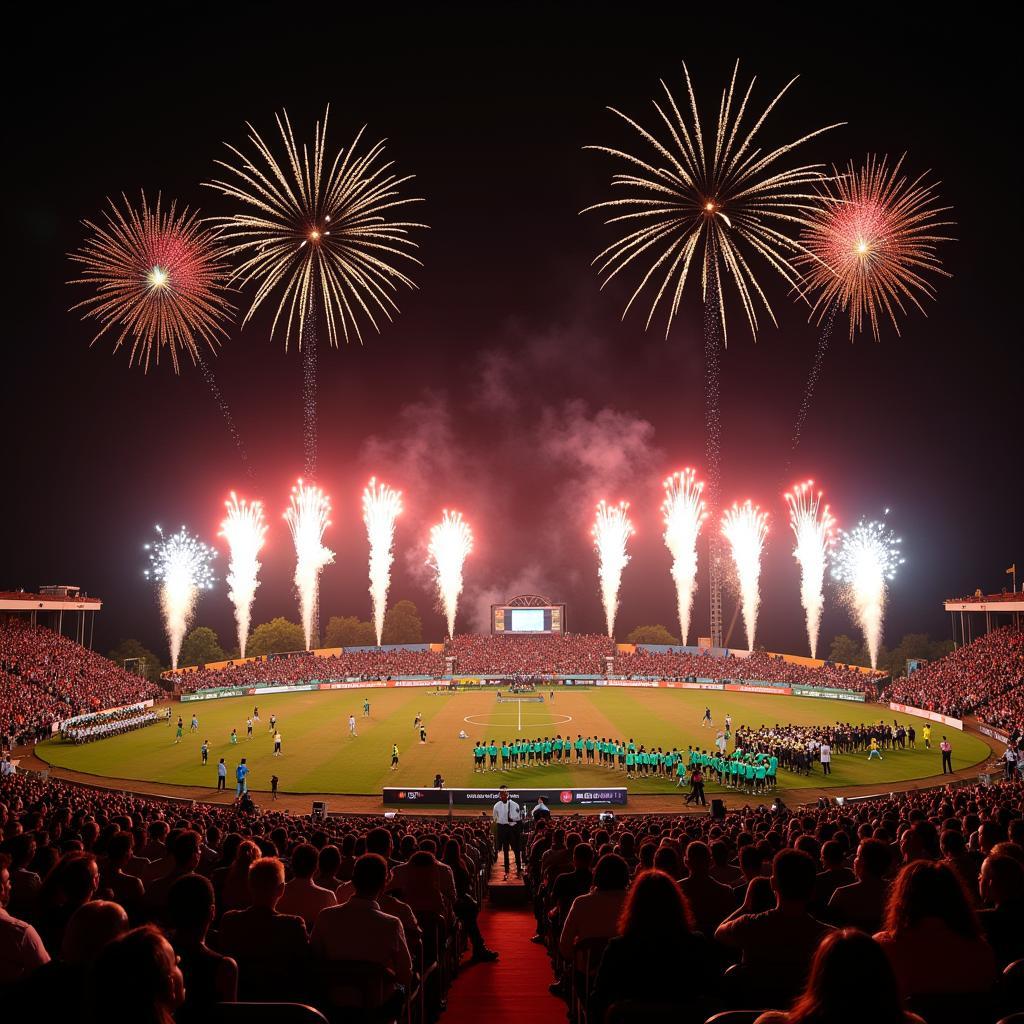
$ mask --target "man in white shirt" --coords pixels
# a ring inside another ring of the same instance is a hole
[[[831,769],[830,765],[831,757],[831,749],[828,741],[823,741],[820,746],[819,754],[822,767],[823,774],[827,775],[831,774]]]
[[[397,918],[382,912],[376,900],[382,891],[387,878],[387,863],[378,854],[364,854],[355,863],[352,880],[356,894],[345,903],[324,909],[317,918],[310,940],[312,953],[317,960],[328,963],[336,961],[359,961],[375,963],[390,971],[398,985],[407,986],[412,977],[412,962],[401,922]],[[386,1002],[402,993],[385,991]]]
[[[0,986],[9,985],[35,969],[49,962],[50,958],[38,934],[33,926],[7,914],[6,909],[10,895],[9,857],[0,854]]]
[[[517,877],[522,875],[520,856],[519,830],[522,819],[520,805],[510,798],[506,787],[502,786],[499,791],[499,798],[493,807],[493,818],[497,825],[497,841],[499,850],[503,853],[504,863],[504,879],[508,880],[510,867],[509,862],[509,849],[511,845],[515,860]]]

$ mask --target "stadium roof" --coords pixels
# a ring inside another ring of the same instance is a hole
[[[103,603],[99,597],[82,596],[78,594],[31,593],[23,591],[14,591],[10,592],[0,591],[0,611],[16,612],[47,611],[99,611]],[[61,588],[70,591],[78,588]]]

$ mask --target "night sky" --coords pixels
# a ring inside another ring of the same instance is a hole
[[[678,629],[658,509],[665,474],[703,460],[702,340],[698,291],[691,290],[667,342],[662,319],[644,334],[641,309],[621,321],[629,281],[600,290],[589,261],[613,238],[597,216],[577,212],[607,195],[612,163],[582,146],[633,142],[606,104],[648,123],[661,76],[682,97],[681,60],[687,59],[704,109],[712,108],[737,56],[763,103],[795,73],[802,77],[765,126],[764,141],[781,141],[836,120],[850,122],[807,147],[805,157],[830,163],[907,150],[911,171],[932,169],[958,222],[928,319],[915,312],[877,343],[837,328],[797,458],[784,477],[793,421],[818,335],[780,281],[761,274],[781,327],[765,326],[754,344],[731,294],[729,348],[723,355],[723,499],[752,498],[771,510],[758,639],[771,649],[804,652],[806,644],[782,491],[809,475],[821,484],[842,526],[889,507],[907,562],[892,590],[886,639],[921,630],[946,636],[942,598],[1010,582],[1003,569],[1024,562],[1021,507],[1019,333],[1019,172],[1012,151],[1019,93],[998,25],[982,17],[940,24],[898,6],[847,8],[853,26],[821,22],[821,7],[770,4],[722,7],[715,18],[626,3],[613,8],[509,5],[486,17],[470,6],[363,21],[287,8],[133,9],[130,22],[106,21],[97,9],[25,29],[23,63],[4,68],[8,169],[18,177],[3,206],[9,222],[3,375],[6,436],[0,589],[72,582],[105,599],[95,638],[100,651],[131,635],[166,655],[155,597],[141,575],[153,526],[187,524],[212,543],[229,489],[266,501],[271,527],[253,621],[298,614],[290,582],[294,553],[281,513],[302,466],[300,358],[269,339],[269,317],[232,331],[214,367],[256,469],[251,482],[199,374],[189,365],[176,379],[167,360],[144,376],[76,317],[68,252],[81,244],[80,218],[97,216],[108,194],[160,191],[212,214],[230,211],[207,181],[226,141],[242,144],[246,119],[270,137],[274,111],[285,106],[303,137],[330,101],[332,140],[341,145],[365,122],[425,198],[417,291],[400,294],[401,316],[363,345],[320,352],[320,483],[334,501],[327,542],[338,558],[322,575],[321,614],[370,614],[360,493],[372,472],[405,491],[391,599],[414,599],[433,641],[444,632],[424,567],[426,531],[445,505],[461,509],[476,531],[459,625],[485,629],[488,604],[527,591],[567,604],[570,629],[603,629],[589,525],[596,499],[630,499],[637,532],[624,578],[617,633],[654,621]],[[197,621],[234,638],[224,586],[201,600]],[[853,626],[829,590],[821,646]],[[693,632],[707,633],[707,588],[702,571]]]

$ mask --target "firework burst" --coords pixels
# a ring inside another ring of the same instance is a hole
[[[348,148],[331,153],[327,141],[328,112],[316,123],[312,145],[298,144],[286,111],[275,117],[282,150],[277,154],[252,126],[247,124],[253,156],[228,145],[237,162],[217,161],[229,178],[206,183],[242,206],[240,212],[214,219],[222,225],[226,256],[241,258],[232,279],[256,288],[243,324],[273,295],[279,296],[270,336],[282,325],[286,347],[293,338],[301,348],[307,317],[316,312],[331,344],[337,346],[339,336],[361,340],[360,320],[366,318],[379,332],[378,315],[391,319],[399,311],[394,297],[399,285],[415,287],[413,281],[397,267],[403,260],[418,265],[410,232],[426,225],[393,218],[395,211],[421,199],[402,197],[401,190],[413,176],[398,177],[384,156],[384,140],[360,151],[362,129]]]
[[[463,572],[465,559],[473,550],[473,534],[460,512],[444,510],[441,522],[431,528],[428,549],[428,565],[435,570],[439,601],[445,614],[449,638],[453,636],[458,602],[463,589]]]
[[[262,503],[258,501],[248,503],[232,492],[225,504],[227,513],[218,535],[226,540],[229,550],[229,569],[226,579],[229,589],[228,596],[234,606],[240,657],[245,658],[251,620],[251,609],[259,583],[258,576],[261,566],[258,556],[264,544],[267,530]]]
[[[739,587],[742,612],[749,650],[754,649],[758,611],[760,602],[759,585],[762,552],[767,533],[767,514],[748,500],[741,505],[735,504],[722,516],[721,532],[730,546]]]
[[[396,521],[402,510],[401,493],[372,478],[362,495],[363,517],[367,532],[370,549],[369,562],[369,578],[377,645],[381,643],[393,555],[393,546]]]
[[[598,503],[592,533],[599,562],[599,579],[608,636],[612,638],[617,614],[622,572],[630,560],[626,550],[629,538],[635,531],[628,514],[629,503],[624,501],[615,506],[609,506],[603,500]]]
[[[188,532],[184,526],[175,534],[168,536],[157,526],[158,540],[144,546],[149,553],[150,566],[144,573],[146,578],[159,584],[160,603],[169,644],[172,670],[176,670],[183,640],[194,613],[195,605],[200,591],[212,588],[215,581],[212,564],[216,551]]]
[[[835,522],[828,505],[821,502],[822,492],[813,490],[813,481],[807,481],[796,486],[784,496],[789,508],[790,525],[795,537],[794,557],[801,569],[801,602],[804,609],[811,657],[816,657],[823,603],[823,582],[829,551],[833,542],[833,529]]]
[[[681,109],[666,83],[661,82],[665,100],[652,102],[661,124],[651,131],[615,108],[608,108],[636,131],[650,155],[640,156],[625,150],[602,146],[589,146],[627,164],[626,170],[613,176],[611,186],[623,195],[586,208],[608,213],[607,223],[621,232],[619,238],[594,258],[604,286],[623,271],[645,268],[622,316],[645,291],[652,296],[646,322],[648,327],[662,306],[666,315],[666,338],[678,309],[692,267],[698,267],[704,300],[712,299],[725,341],[726,317],[722,281],[731,278],[753,334],[757,335],[759,306],[776,320],[749,259],[753,254],[793,286],[801,279],[792,261],[801,250],[791,233],[805,219],[807,207],[815,200],[814,188],[823,178],[820,164],[808,164],[787,168],[778,165],[792,150],[837,125],[829,125],[777,147],[761,149],[758,137],[765,120],[796,80],[792,79],[757,116],[748,112],[755,79],[744,89],[738,84],[739,62],[720,101],[718,119],[707,139],[687,66],[682,64],[689,107]]]
[[[234,309],[226,298],[229,269],[216,232],[204,226],[198,215],[185,208],[179,211],[175,202],[163,209],[159,194],[152,208],[143,193],[137,209],[122,195],[123,209],[110,198],[101,223],[82,221],[89,233],[83,245],[69,257],[85,269],[71,284],[88,286],[94,293],[71,308],[101,325],[92,344],[109,332],[116,333],[115,352],[128,343],[130,365],[138,364],[147,372],[151,362],[159,363],[161,348],[168,351],[175,373],[179,372],[179,353],[186,352],[194,362],[200,361],[199,342],[215,353]]]
[[[323,533],[330,524],[330,501],[321,489],[299,479],[291,491],[290,506],[283,514],[291,533],[296,554],[296,564],[294,579],[298,596],[306,649],[311,649],[318,611],[319,579],[322,568],[334,561],[334,553],[323,545]]]
[[[872,668],[877,668],[878,656],[881,645],[888,582],[892,581],[904,560],[900,553],[901,540],[882,522],[861,520],[855,529],[849,532],[839,530],[839,546],[833,562],[832,577],[845,587],[845,597],[862,630],[869,653]]]
[[[845,173],[837,171],[818,186],[819,198],[802,228],[800,241],[805,250],[793,262],[806,273],[802,291],[816,294],[811,315],[821,324],[834,306],[848,315],[850,340],[869,323],[876,342],[880,336],[880,317],[887,315],[899,336],[898,313],[905,315],[910,304],[926,315],[921,299],[935,299],[931,275],[952,276],[943,269],[936,249],[940,243],[953,240],[942,231],[955,223],[943,217],[952,207],[938,205],[937,184],[926,182],[927,171],[912,180],[902,172],[903,156],[890,169],[887,158],[868,157],[859,169],[851,161]]]
[[[666,494],[661,509],[665,528],[664,540],[673,558],[671,573],[676,589],[681,642],[686,645],[697,574],[697,542],[707,514],[702,496],[703,483],[697,481],[695,471],[688,468],[669,477],[662,483]]]

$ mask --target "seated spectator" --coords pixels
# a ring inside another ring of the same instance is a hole
[[[982,936],[977,916],[959,878],[947,865],[918,860],[903,867],[894,884],[888,904],[885,929],[876,935],[891,962],[903,995],[908,997],[956,993],[988,993],[995,981],[996,965],[992,949]]]
[[[323,888],[327,888],[334,892],[344,880],[341,876],[340,872],[342,860],[341,853],[338,847],[333,844],[327,844],[319,851],[317,869],[313,877],[315,884]],[[347,875],[351,876],[351,868]]]
[[[398,866],[392,871],[388,888],[411,907],[419,920],[432,916],[448,921],[453,913],[456,895],[453,873],[450,868],[437,860],[434,853],[435,847],[432,840],[423,840],[421,848],[412,854],[407,862]]]
[[[608,1008],[620,1001],[641,999],[645,1003],[671,1004],[678,1008],[672,1020],[683,1022],[703,1022],[712,1006],[717,978],[717,966],[714,952],[708,940],[693,928],[693,917],[686,899],[676,882],[663,872],[652,870],[638,876],[629,895],[620,920],[618,932],[608,943],[594,979],[592,996],[594,1020],[604,1020]],[[685,969],[687,982],[681,983],[680,970]]]
[[[901,997],[892,968],[878,944],[872,938],[854,929],[830,933],[822,940],[814,957],[807,986],[788,1012],[770,1011],[758,1017],[755,1024],[863,1024],[866,1017],[873,1024],[924,1024],[920,1017],[904,1010]],[[870,994],[867,1013],[864,1001],[851,997],[851,979],[856,979],[857,990]]]
[[[498,954],[487,947],[478,922],[479,907],[472,893],[473,878],[462,855],[461,842],[453,836],[445,845],[443,862],[452,870],[456,889],[455,914],[462,923],[473,949],[472,958],[474,962],[492,961],[498,959]]]
[[[197,831],[189,829],[176,832],[169,844],[171,866],[169,871],[149,883],[145,891],[145,902],[147,915],[152,921],[163,923],[166,918],[170,890],[178,879],[197,870],[201,859],[202,837]]]
[[[141,879],[126,871],[126,865],[131,861],[134,842],[132,834],[126,831],[118,831],[107,841],[106,856],[100,867],[100,889],[104,896],[120,904],[126,911],[133,921],[138,919],[142,911],[145,890]]]
[[[84,1018],[88,1011],[86,996],[90,974],[98,956],[106,946],[129,931],[128,916],[119,904],[103,900],[94,900],[79,907],[68,923],[59,955],[30,974],[15,993],[15,1007],[35,1024],[58,1024]],[[60,998],[54,998],[54,993],[60,993]]]
[[[412,979],[412,963],[401,922],[396,918],[382,912],[376,901],[387,880],[387,864],[381,856],[372,853],[361,856],[355,863],[352,880],[355,894],[346,903],[323,910],[316,921],[311,938],[311,949],[316,962],[325,967],[337,962],[354,961],[374,963],[385,969],[394,981],[383,994],[385,1002],[401,992],[394,986],[407,986]],[[337,1005],[337,995],[331,1001]]]
[[[219,896],[218,904],[221,912],[237,909],[244,909],[250,905],[249,874],[252,865],[261,856],[259,846],[251,840],[245,840],[237,846],[234,859],[222,878],[222,886]]]
[[[790,995],[799,990],[806,980],[808,967],[820,940],[833,929],[809,914],[808,908],[813,896],[816,876],[814,862],[808,854],[792,849],[785,849],[776,854],[772,864],[771,885],[776,897],[776,906],[766,912],[740,915],[723,922],[715,933],[716,940],[725,946],[739,950],[749,991],[759,990],[775,997]]]
[[[275,908],[284,891],[284,866],[276,856],[257,859],[250,867],[248,883],[250,902],[248,909],[228,911],[221,919],[218,942],[220,951],[234,959],[239,967],[239,994],[243,1001],[284,1000],[302,997],[305,991],[308,945],[305,924],[301,917],[279,914]]]
[[[294,878],[286,884],[284,893],[278,904],[278,913],[298,915],[303,918],[308,932],[311,932],[317,917],[322,910],[337,903],[333,890],[323,888],[312,881],[312,876],[317,866],[318,854],[316,848],[309,844],[301,844],[292,851],[291,866]]]
[[[720,924],[737,907],[733,889],[711,877],[711,856],[707,843],[696,840],[688,843],[684,856],[684,861],[689,876],[680,881],[679,886],[694,916],[697,926],[704,934],[713,935]]]
[[[129,932],[110,943],[101,952],[94,967],[90,997],[92,1024],[174,1024],[174,1014],[184,1001],[184,981],[173,949],[157,928],[147,925]]]
[[[11,893],[7,910],[12,916],[17,917],[30,913],[34,906],[41,884],[41,878],[30,866],[36,854],[36,842],[32,833],[23,833],[13,837],[8,844],[8,850],[11,860],[9,869],[10,873]]]
[[[563,926],[559,940],[559,951],[565,959],[572,961],[577,944],[591,939],[609,938],[617,933],[619,921],[625,902],[630,879],[628,865],[616,853],[602,855],[594,869],[593,888],[573,901]]]
[[[169,893],[168,916],[171,943],[178,957],[185,984],[185,1001],[176,1015],[177,1024],[200,1020],[216,1003],[236,1001],[238,985],[238,967],[234,960],[210,949],[205,940],[216,913],[213,888],[209,880],[198,874],[187,874],[176,880]]]
[[[858,928],[872,934],[880,929],[888,899],[889,887],[885,877],[891,865],[890,847],[879,839],[864,839],[860,844],[854,862],[853,871],[857,881],[836,889],[828,902],[827,915],[829,920],[838,925]]]
[[[71,917],[78,908],[94,898],[99,884],[99,874],[96,861],[92,854],[80,850],[66,853],[49,872],[40,889],[36,917],[40,933],[51,955],[56,955],[60,950],[65,929]]]
[[[820,858],[822,867],[816,878],[814,898],[814,905],[817,910],[823,913],[836,889],[856,882],[856,874],[844,864],[844,847],[837,840],[829,840],[822,845]]]
[[[727,843],[720,839],[710,843],[710,850],[712,862],[712,866],[709,873],[713,879],[731,888],[738,885],[745,880],[740,867],[730,862],[730,849]]]
[[[981,869],[979,888],[981,898],[986,907],[978,915],[982,930],[994,952],[999,967],[1003,968],[1013,961],[1024,958],[1024,863],[1007,854],[995,853],[986,858]]]
[[[11,891],[9,867],[10,859],[5,855],[0,855],[0,986],[5,986],[17,981],[36,968],[49,962],[50,957],[40,937],[33,926],[9,915],[6,910]]]

